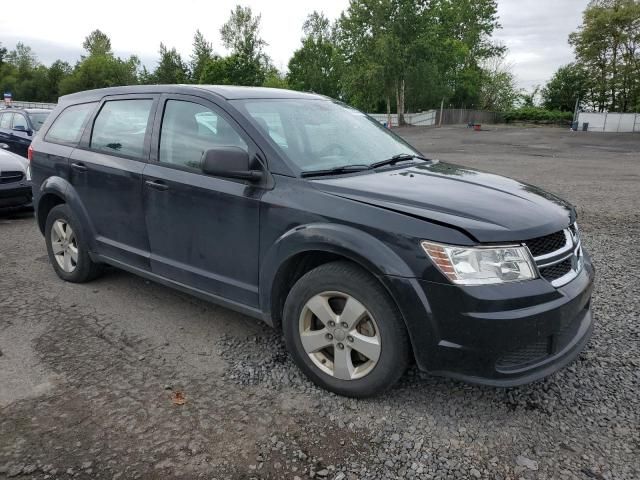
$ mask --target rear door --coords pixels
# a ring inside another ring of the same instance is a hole
[[[151,251],[151,266],[153,272],[194,288],[255,308],[258,303],[259,205],[263,190],[244,181],[220,178],[203,174],[200,165],[203,151],[218,146],[236,146],[247,150],[251,158],[255,156],[258,148],[232,118],[215,104],[200,98],[182,95],[167,95],[162,97],[155,123],[151,159],[144,172],[146,219]]]
[[[31,142],[33,133],[29,125],[26,115],[20,112],[14,112],[10,137],[11,147],[12,151],[24,157],[27,157],[27,150]]]
[[[131,95],[121,95],[104,98],[85,132],[79,146],[70,155],[70,181],[79,196],[93,226],[98,253],[127,265],[149,270],[149,248],[142,201],[142,172],[148,158],[152,124],[158,95]]]

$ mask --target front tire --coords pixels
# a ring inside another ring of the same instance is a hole
[[[65,281],[76,283],[83,283],[92,280],[102,273],[102,265],[92,261],[89,255],[88,245],[82,234],[79,224],[69,207],[64,203],[53,208],[48,214],[45,226],[45,238],[49,259],[57,275]]]
[[[388,293],[373,276],[361,268],[349,262],[341,261],[321,265],[300,278],[290,292],[285,303],[283,319],[283,328],[286,345],[299,368],[316,384],[339,395],[362,398],[380,394],[392,386],[404,373],[409,363],[410,349],[407,332],[401,315]]]

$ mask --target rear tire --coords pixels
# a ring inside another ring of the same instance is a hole
[[[396,383],[406,370],[410,357],[410,346],[404,321],[394,302],[376,278],[358,266],[346,261],[338,261],[319,266],[301,277],[292,288],[285,302],[283,318],[283,328],[286,345],[298,367],[318,386],[343,396],[363,398],[380,394]]]
[[[47,217],[45,227],[45,238],[49,259],[57,275],[65,281],[76,283],[83,283],[94,279],[102,273],[103,265],[93,262],[89,255],[88,245],[80,228],[80,224],[69,207],[65,203],[52,208]]]

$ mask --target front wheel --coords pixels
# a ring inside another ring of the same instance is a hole
[[[291,290],[285,303],[283,325],[286,344],[296,363],[314,383],[337,394],[354,397],[367,397],[379,394],[389,388],[402,376],[408,365],[410,350],[406,328],[396,305],[385,290],[375,278],[359,267],[348,262],[333,262],[318,267],[301,277]]]

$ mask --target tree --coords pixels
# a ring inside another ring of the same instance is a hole
[[[83,43],[83,48],[91,55],[108,55],[112,54],[111,46],[111,42],[108,36],[104,33],[98,29],[96,29],[89,34],[85,39]]]
[[[482,66],[482,80],[479,95],[479,108],[481,109],[500,112],[512,109],[520,94],[516,85],[516,81],[509,65],[505,64],[502,58],[498,57],[484,62]]]
[[[640,101],[640,2],[636,0],[592,0],[583,14],[583,22],[577,31],[570,35],[569,42],[574,48],[577,60],[588,73],[590,88],[589,101],[596,110],[632,111]]]
[[[291,87],[298,90],[311,91],[335,98],[340,97],[340,68],[341,58],[338,50],[334,33],[334,28],[331,23],[323,14],[315,11],[307,17],[303,25],[302,47],[295,51],[288,65],[287,81]]]
[[[575,63],[571,63],[558,69],[551,79],[542,90],[543,106],[550,110],[558,110],[567,112],[573,112],[578,98],[584,105],[589,90],[587,72],[579,65]]]
[[[215,57],[211,43],[206,40],[202,33],[197,29],[194,36],[193,49],[190,65],[191,69],[191,81],[194,83],[200,83],[202,74],[205,66],[209,61]]]
[[[220,31],[224,47],[232,51],[228,57],[220,59],[211,59],[204,68],[203,77],[208,84],[213,78],[223,80],[215,83],[225,83],[241,85],[258,86],[264,83],[266,73],[270,67],[270,60],[263,50],[267,43],[259,36],[260,22],[260,15],[254,16],[250,7],[242,7],[238,5],[231,13],[229,20],[223,25]]]
[[[180,55],[175,48],[169,50],[162,42],[159,49],[160,59],[158,65],[152,75],[153,82],[160,84],[170,84],[187,83],[189,77],[189,73],[187,65],[182,59]]]

